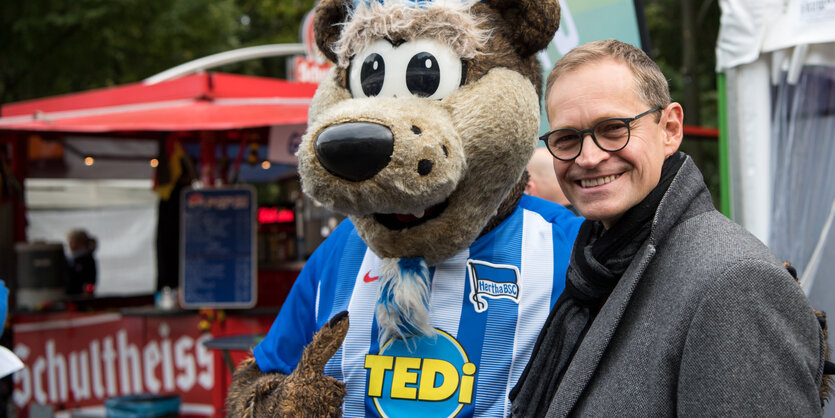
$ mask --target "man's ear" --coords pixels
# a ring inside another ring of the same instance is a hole
[[[533,194],[537,193],[536,187],[536,184],[531,176],[529,174],[529,177],[525,187],[524,192],[530,195],[535,195]]]
[[[334,52],[333,47],[340,36],[342,28],[341,24],[345,22],[348,14],[349,1],[344,0],[321,0],[315,10],[314,32],[317,46],[322,53],[332,62],[338,62],[338,58]]]
[[[523,57],[530,56],[547,47],[548,43],[552,40],[559,26],[560,16],[560,8],[558,0],[483,0],[484,4],[498,12],[506,24],[502,28],[506,35],[513,43],[519,53]]]
[[[663,123],[662,129],[664,133],[663,144],[664,142],[665,155],[669,156],[677,151],[683,138],[683,108],[679,103],[673,102],[663,110],[661,123]]]

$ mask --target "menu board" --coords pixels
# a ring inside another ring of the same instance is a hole
[[[255,192],[252,187],[235,187],[231,188],[191,189],[184,191],[181,197],[181,260],[180,285],[181,305],[185,308],[215,307],[220,308],[249,308],[256,304],[256,251]]]

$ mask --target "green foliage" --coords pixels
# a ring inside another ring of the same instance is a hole
[[[305,14],[314,7],[314,0],[7,0],[0,3],[0,103],[4,103],[139,81],[166,69],[200,57],[236,48],[274,43],[299,42],[299,26]],[[692,70],[700,92],[701,125],[716,126],[716,97],[714,48],[719,21],[719,8],[716,0],[645,0],[645,9],[654,55],[665,74],[669,75],[674,99],[685,103],[685,82],[682,52],[682,4],[686,1],[693,4],[695,22],[696,68]],[[216,70],[220,71],[285,78],[286,73],[285,59],[268,58],[226,65]]]
[[[715,48],[718,32],[721,12],[717,0],[644,0],[645,15],[650,35],[653,57],[669,80],[673,99],[684,104],[688,102],[685,91],[686,76],[684,54],[685,46],[694,47],[695,62],[690,71],[699,94],[697,101],[701,116],[699,126],[718,127],[715,62]],[[684,27],[682,7],[689,2],[692,12],[692,39],[685,45]]]
[[[240,47],[281,42],[299,42],[299,26],[305,13],[313,7],[313,0],[26,0],[8,0],[0,3],[0,103],[4,103],[139,81],[166,69],[200,57]],[[284,75],[283,59],[239,64],[222,70],[261,75]]]
[[[240,19],[243,29],[238,35],[242,46],[250,46],[277,43],[290,43],[301,42],[299,27],[306,13],[314,8],[315,0],[237,0],[236,2],[241,12]],[[227,65],[219,68],[218,71],[276,77],[281,78],[287,78],[285,58],[266,58]]]

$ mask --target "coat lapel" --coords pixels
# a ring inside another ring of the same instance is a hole
[[[624,313],[636,286],[656,252],[655,245],[647,243],[636,256],[629,268],[625,272],[589,329],[568,368],[548,410],[547,417],[563,417],[568,415],[574,407],[578,399],[590,381]]]
[[[592,378],[609,343],[620,322],[637,285],[656,252],[657,246],[661,244],[671,228],[684,220],[713,208],[708,191],[697,168],[688,155],[685,161],[659,204],[652,226],[652,231],[646,243],[639,251],[623,275],[586,334],[569,366],[551,403],[547,417],[565,417],[571,412]]]

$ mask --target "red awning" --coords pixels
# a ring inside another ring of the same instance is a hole
[[[307,110],[317,85],[287,82],[282,80],[218,73],[204,73],[191,75],[151,85],[139,83],[4,105],[0,110],[0,130],[29,131],[82,132],[93,133],[129,131],[167,131],[222,130],[288,124],[302,124],[307,122]]]

